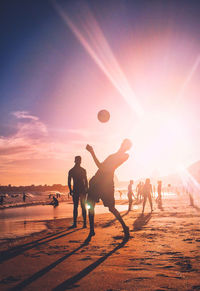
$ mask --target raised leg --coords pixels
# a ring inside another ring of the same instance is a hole
[[[88,235],[92,236],[95,235],[94,228],[94,217],[95,211],[94,213],[95,203],[93,202],[89,202],[89,207],[90,205],[89,212],[89,216],[90,230],[90,234]]]
[[[108,208],[110,209],[109,210],[112,214],[113,212],[113,214],[121,224],[122,225],[125,236],[129,236],[129,229],[127,225],[126,227],[126,225],[120,214],[117,209],[113,206]]]

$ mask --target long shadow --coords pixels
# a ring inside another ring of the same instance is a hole
[[[28,243],[23,245],[16,249],[2,252],[0,253],[1,257],[0,262],[3,263],[3,262],[19,255],[26,251],[31,249],[37,246],[43,245],[44,244],[50,242],[68,235],[75,232],[79,231],[81,229],[76,229],[70,232],[65,233],[61,232],[62,234],[60,235],[56,235],[59,233],[52,235],[48,236],[44,238],[42,238],[31,243]]]
[[[66,232],[66,228],[65,230],[51,234],[36,240],[29,242],[30,243],[21,244],[17,246],[11,248],[7,251],[1,251],[0,254],[1,256],[1,254],[9,251],[9,252],[11,251],[18,250],[26,246],[28,246],[41,241],[53,236]]]
[[[112,223],[113,225],[116,220],[117,222],[117,218],[115,218],[110,221],[103,225],[102,224],[102,228],[106,228],[112,225]],[[120,216],[122,217],[126,216],[130,211],[129,209],[128,211],[127,211],[122,215]]]
[[[81,280],[82,278],[86,276],[90,273],[101,264],[109,257],[114,253],[121,248],[127,243],[128,239],[129,238],[124,238],[122,242],[111,251],[105,255],[100,258],[96,261],[85,268],[77,274],[68,279],[51,290],[56,291],[61,291],[72,288],[74,284]]]
[[[152,214],[150,213],[146,215],[140,215],[134,222],[133,226],[133,230],[136,231],[141,230],[143,226],[147,224],[151,218]]]
[[[34,274],[17,285],[10,289],[8,290],[12,291],[16,291],[24,289],[27,286],[44,275],[48,272],[54,268],[59,264],[61,263],[69,257],[87,245],[88,245],[89,241],[88,239],[77,248],[71,252],[67,254],[61,258],[57,260],[53,263],[45,267]]]

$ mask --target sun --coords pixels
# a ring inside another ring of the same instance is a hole
[[[187,137],[183,121],[182,121],[175,116],[170,115],[159,115],[155,116],[149,115],[142,119],[137,125],[134,130],[132,134],[132,140],[134,140],[134,157],[141,166],[142,164],[149,174],[156,169],[160,175],[166,175],[175,172],[179,164],[184,164],[188,152]]]

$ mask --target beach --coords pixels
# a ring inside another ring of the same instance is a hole
[[[40,233],[29,236],[1,245],[1,257],[0,290],[65,290],[69,289],[84,290],[200,290],[200,229],[199,224],[200,210],[197,204],[190,208],[188,198],[175,195],[166,197],[163,202],[163,210],[159,210],[154,200],[154,210],[151,215],[148,203],[144,216],[141,216],[141,204],[128,213],[125,211],[121,213],[130,230],[130,240],[124,240],[120,224],[114,218],[110,213],[95,215],[95,230],[96,234],[90,241],[86,241],[89,229],[82,229],[81,217],[79,217],[78,227],[74,229],[68,229],[71,223],[71,219],[61,219],[48,221],[48,229]]]

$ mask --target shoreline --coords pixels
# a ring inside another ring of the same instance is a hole
[[[71,216],[71,217],[51,219],[47,219],[33,220],[27,221],[27,223],[43,223],[46,227],[46,229],[44,230],[39,231],[35,231],[31,233],[23,235],[16,235],[16,237],[12,238],[1,238],[0,241],[0,248],[4,245],[8,243],[9,244],[17,243],[20,241],[31,238],[40,234],[44,234],[49,232],[53,232],[54,229],[56,224],[59,229],[59,225],[65,223],[69,227],[73,222],[73,213],[72,211]],[[8,207],[4,209],[12,209],[20,207],[44,205],[48,205],[50,204],[40,203],[35,203],[37,204],[25,205],[21,205],[19,206],[13,205],[13,207]],[[127,200],[117,200],[115,205],[120,205],[127,204]],[[60,202],[60,204],[65,203],[73,204],[72,200],[67,200],[69,201],[64,201]],[[80,224],[81,216],[80,210],[79,208],[78,224]],[[103,214],[95,214],[95,217],[98,217],[100,215],[106,215],[109,213],[105,213]],[[103,205],[102,201],[101,201],[97,204],[99,205]],[[120,213],[122,214],[127,211],[121,211]]]
[[[27,207],[31,206],[44,205],[49,205],[49,203],[45,202],[32,202],[28,203],[24,203],[22,204],[20,203],[21,204],[10,205],[8,204],[4,206],[0,206],[0,210],[8,209],[13,208]]]

